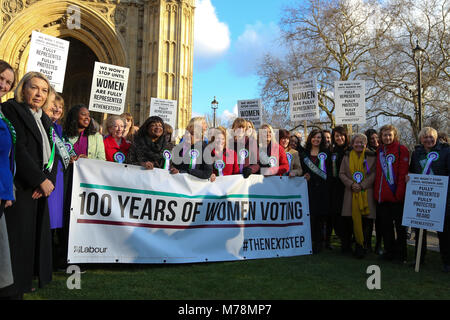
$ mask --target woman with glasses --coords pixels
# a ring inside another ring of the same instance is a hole
[[[173,145],[166,140],[164,129],[165,131],[164,121],[159,116],[150,116],[140,128],[134,138],[134,140],[129,150],[126,162],[135,165],[139,165],[148,170],[152,170],[154,168],[164,168],[165,166],[169,167]]]

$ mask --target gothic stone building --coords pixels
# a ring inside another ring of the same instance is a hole
[[[134,117],[136,122],[142,124],[149,115],[150,101],[152,97],[163,99],[178,100],[178,128],[184,128],[191,117],[192,99],[194,11],[195,0],[0,0],[1,7],[0,48],[0,58],[10,63],[16,70],[19,79],[25,74],[32,31],[34,30],[70,41],[70,45],[63,91],[66,107],[80,103],[88,105],[93,71],[95,61],[126,67],[130,69],[125,110],[130,112]],[[102,115],[95,114],[98,120]]]

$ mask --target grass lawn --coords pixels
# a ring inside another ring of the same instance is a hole
[[[223,300],[246,299],[268,300],[277,299],[281,300],[288,299],[374,300],[405,299],[450,299],[450,274],[443,273],[439,253],[428,251],[425,263],[417,274],[410,265],[413,259],[414,247],[408,247],[408,265],[380,260],[378,256],[370,252],[362,261],[348,255],[343,255],[338,248],[323,251],[317,255],[242,261],[168,265],[82,265],[86,272],[81,275],[81,289],[69,290],[66,285],[69,274],[55,271],[53,281],[44,288],[25,295],[25,299],[32,300],[44,299],[49,300],[97,299],[102,300],[138,300],[142,299],[161,300]],[[365,284],[369,276],[366,272],[369,265],[378,265],[381,270],[381,290],[369,290]]]

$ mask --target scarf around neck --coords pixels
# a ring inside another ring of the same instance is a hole
[[[363,245],[364,241],[362,226],[362,216],[366,216],[370,214],[368,203],[368,198],[366,189],[359,192],[352,192],[352,217],[355,236],[356,242],[361,245]],[[365,156],[365,149],[359,156],[353,149],[349,156],[349,166],[353,181],[359,184],[366,178],[367,172],[364,164]]]

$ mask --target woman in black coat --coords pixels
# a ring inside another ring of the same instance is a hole
[[[342,240],[340,232],[342,228],[342,224],[341,213],[342,211],[345,187],[339,177],[339,172],[343,158],[348,148],[349,140],[347,129],[342,126],[337,126],[332,130],[331,137],[331,161],[332,167],[331,188],[331,211],[327,221],[325,243],[325,247],[331,249],[330,240],[333,228],[335,230],[335,234],[341,238],[341,244],[342,244]],[[349,249],[342,245],[343,252]]]
[[[53,190],[56,177],[58,159],[50,134],[52,123],[49,117],[41,110],[47,103],[48,95],[52,89],[46,77],[40,73],[30,72],[25,75],[16,88],[14,98],[2,104],[2,109],[5,115],[12,123],[16,131],[16,173],[14,181],[16,189],[16,201],[13,206],[6,209],[5,214],[10,246],[12,267],[14,280],[13,284],[0,290],[0,297],[7,297],[15,299],[21,299],[24,293],[31,291],[33,276],[38,276],[40,288],[51,281],[52,271],[52,247],[47,198]]]
[[[152,116],[147,119],[134,136],[134,140],[128,152],[126,162],[135,165],[140,165],[145,168],[148,169],[158,168],[163,169],[166,164],[169,170],[170,166],[170,159],[173,146],[171,142],[167,141],[165,131],[165,127],[163,119],[157,116]]]
[[[449,144],[438,142],[438,134],[436,130],[430,127],[425,127],[419,132],[420,145],[416,146],[412,154],[409,170],[410,173],[419,174],[445,176],[449,176],[450,166],[450,149]],[[443,263],[443,268],[444,272],[450,272],[450,187],[447,193],[446,211],[445,215],[443,231],[438,233],[441,258]],[[421,256],[421,264],[425,259],[427,243],[426,241],[427,233],[424,229]],[[416,250],[418,245],[418,228],[416,231]]]
[[[304,175],[308,182],[309,212],[310,210],[311,231],[312,245],[313,253],[319,253],[323,246],[325,222],[330,210],[330,195],[331,191],[330,187],[332,171],[330,151],[325,146],[325,138],[321,130],[313,129],[309,135],[304,149],[300,156],[301,166],[304,171]]]
[[[210,179],[213,171],[212,159],[208,159],[208,155],[205,151],[207,144],[204,139],[204,134],[206,131],[206,123],[203,117],[197,117],[191,119],[186,129],[185,135],[182,140],[173,150],[173,161],[174,165],[170,173],[188,173],[200,179]],[[209,152],[211,155],[212,148],[210,148]]]

